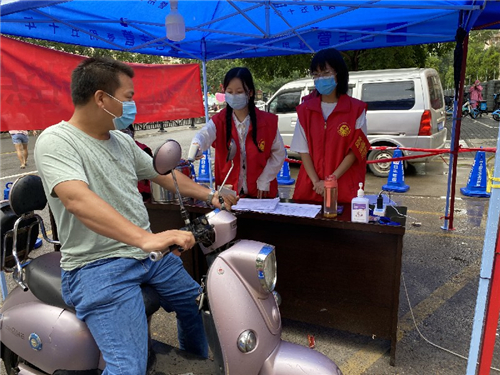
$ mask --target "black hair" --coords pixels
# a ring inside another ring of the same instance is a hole
[[[236,78],[240,79],[246,92],[249,97],[248,104],[249,114],[252,125],[252,138],[254,143],[259,151],[262,152],[258,147],[257,136],[257,123],[255,107],[255,88],[251,72],[246,67],[236,67],[231,69],[226,73],[223,84],[224,92],[232,79]],[[233,108],[226,104],[226,147],[229,148],[232,134],[232,118]],[[250,91],[252,92],[250,96]]]
[[[114,96],[116,91],[120,86],[119,75],[124,74],[131,78],[135,77],[132,67],[122,62],[109,57],[104,56],[102,57],[94,57],[86,59],[77,66],[72,73],[71,80],[71,94],[73,103],[75,106],[87,104],[97,90],[102,90]]]
[[[311,62],[310,67],[310,72],[312,73],[318,70],[326,70],[326,62],[335,70],[337,79],[337,96],[347,94],[348,90],[349,72],[346,64],[340,52],[334,48],[328,48],[319,51],[315,54]]]

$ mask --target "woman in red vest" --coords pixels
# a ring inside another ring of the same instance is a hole
[[[238,67],[230,70],[226,73],[223,86],[225,93],[226,108],[216,114],[212,118],[196,135],[192,141],[202,152],[211,146],[215,148],[215,181],[217,188],[222,183],[230,168],[230,164],[226,160],[229,142],[234,139],[237,146],[237,152],[234,161],[234,167],[226,182],[241,196],[260,198],[275,198],[279,192],[276,177],[285,160],[285,149],[281,136],[278,131],[278,116],[262,111],[255,107],[255,89],[252,76],[249,70],[243,67]]]
[[[338,202],[349,203],[356,195],[360,182],[364,183],[366,168],[366,158],[369,147],[369,142],[366,136],[366,104],[347,95],[348,87],[348,72],[347,67],[339,51],[333,48],[320,50],[313,58],[310,67],[310,71],[314,81],[316,90],[306,97],[297,108],[298,119],[290,149],[301,154],[302,163],[297,180],[293,197],[294,200],[323,202],[324,182],[328,176],[335,175],[338,181]]]

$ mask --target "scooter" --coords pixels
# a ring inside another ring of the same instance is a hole
[[[494,93],[494,106],[492,114],[493,119],[496,121],[500,121],[500,93]]]
[[[340,369],[327,357],[313,350],[281,340],[281,319],[275,290],[276,278],[276,254],[272,245],[250,240],[235,241],[237,225],[235,216],[227,210],[217,209],[190,221],[179,194],[174,170],[182,156],[180,146],[176,141],[168,140],[154,152],[154,168],[161,174],[172,173],[176,187],[180,206],[187,230],[192,232],[207,258],[209,269],[199,297],[199,305],[212,354],[213,360],[194,360],[182,352],[176,357],[175,368],[155,368],[161,374],[183,374],[290,375],[309,374],[342,375]],[[55,375],[100,374],[105,364],[97,346],[85,323],[76,318],[74,311],[64,303],[61,295],[59,253],[53,252],[29,259],[40,229],[46,242],[57,243],[48,238],[41,218],[35,211],[44,209],[47,203],[40,177],[26,174],[12,185],[9,200],[1,203],[1,233],[2,237],[1,266],[3,271],[11,273],[17,285],[6,298],[0,311],[1,355],[8,374],[33,375]],[[144,288],[143,292],[148,318],[159,308],[158,295],[150,288]],[[172,247],[162,252],[154,252],[149,255],[152,260],[158,260],[176,247]],[[232,141],[228,161],[232,161],[237,148]],[[154,365],[148,363],[148,373],[155,373]],[[201,368],[194,368],[192,363],[199,363]]]

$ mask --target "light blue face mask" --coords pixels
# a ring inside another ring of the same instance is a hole
[[[134,101],[125,101],[123,102],[111,95],[107,93],[107,95],[121,103],[122,103],[122,114],[119,118],[104,108],[103,109],[108,113],[114,117],[113,122],[116,130],[121,130],[125,129],[134,122],[137,112],[136,105]]]
[[[231,107],[236,110],[240,110],[246,107],[248,103],[248,96],[246,93],[236,94],[232,94],[226,93],[225,96],[225,100],[227,104]]]
[[[332,93],[336,87],[337,83],[333,75],[329,77],[320,77],[315,79],[314,82],[316,88],[319,93],[323,95],[328,95]]]

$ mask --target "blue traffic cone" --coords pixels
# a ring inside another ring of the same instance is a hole
[[[490,194],[486,192],[487,181],[486,160],[484,151],[477,151],[472,168],[469,175],[467,186],[459,189],[463,195],[475,197],[490,197]]]
[[[211,174],[210,162],[208,154],[208,150],[203,151],[203,156],[200,161],[199,168],[199,172],[196,180],[203,183],[210,182],[210,172]]]
[[[295,183],[295,179],[291,178],[290,174],[289,163],[285,160],[277,176],[277,181],[279,185],[291,185]],[[287,156],[288,155],[284,156],[287,157]]]
[[[409,185],[406,185],[404,181],[404,165],[403,161],[392,161],[391,163],[390,172],[388,176],[388,180],[386,184],[382,186],[382,190],[396,192],[405,192],[409,190]],[[393,154],[393,158],[403,157],[401,150],[398,147]]]

